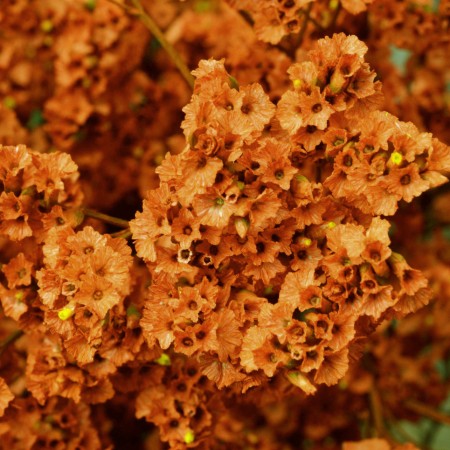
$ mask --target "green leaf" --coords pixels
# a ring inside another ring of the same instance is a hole
[[[443,236],[446,240],[450,241],[450,226],[445,226],[447,227],[442,228],[442,234]]]
[[[410,50],[397,47],[394,45],[389,45],[390,53],[390,61],[399,71],[404,76],[406,72],[406,66],[409,59],[412,53]]]
[[[44,124],[45,123],[45,119],[43,115],[43,113],[41,109],[34,109],[31,113],[28,120],[26,125],[29,130],[34,130],[38,128]]]
[[[449,379],[450,377],[450,360],[437,360],[435,364],[435,368],[436,370],[439,374],[442,380],[445,381]]]

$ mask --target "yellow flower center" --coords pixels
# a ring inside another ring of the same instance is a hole
[[[184,437],[184,441],[186,444],[190,444],[194,442],[195,438],[194,432],[193,431],[189,429],[185,434]]]
[[[165,353],[163,353],[160,357],[154,360],[154,362],[162,366],[169,366],[171,365],[171,361],[170,356]]]
[[[312,244],[312,243],[311,239],[304,237],[302,239],[301,237],[300,243],[305,246],[308,247]]]
[[[396,151],[394,151],[391,155],[390,159],[394,164],[399,165],[402,163],[403,159],[403,158],[402,154]]]
[[[41,22],[40,27],[43,32],[48,33],[52,31],[54,26],[51,20],[45,20]]]
[[[65,307],[58,312],[58,315],[59,319],[64,321],[67,320],[75,314],[74,309],[70,307]]]

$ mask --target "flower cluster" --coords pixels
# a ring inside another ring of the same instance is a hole
[[[25,145],[9,146],[0,146],[0,235],[6,236],[13,241],[19,241],[34,236],[39,242],[52,227],[64,224],[69,220],[65,215],[64,210],[81,205],[82,196],[78,181],[79,173],[76,165],[68,154],[64,153],[43,154],[31,151]],[[13,285],[16,281],[12,279],[8,282]]]
[[[355,15],[367,10],[367,7],[375,0],[352,0],[332,1],[326,6],[321,2],[314,0],[261,0],[257,1],[249,0],[226,0],[229,5],[237,9],[246,11],[254,22],[255,33],[260,40],[273,44],[277,44],[285,37],[290,34],[294,34],[300,32],[305,23],[304,15],[309,15],[313,6],[318,6],[318,11],[317,15],[321,16],[328,22],[333,21],[332,17],[341,6],[350,14]]]
[[[329,0],[156,0],[3,0],[0,15],[0,440],[11,449],[37,449],[194,448],[349,450],[395,450],[440,449],[450,382],[449,305],[450,229],[449,194],[444,185],[450,173],[448,91],[448,1]],[[401,434],[414,425],[425,436]]]
[[[38,283],[40,299],[46,307],[44,322],[49,330],[60,335],[63,339],[63,346],[76,361],[81,364],[92,362],[106,325],[114,316],[111,309],[123,308],[123,300],[130,291],[130,268],[132,261],[130,256],[131,250],[124,240],[103,235],[88,227],[77,233],[68,227],[61,230],[54,230],[49,234],[43,247],[44,259],[44,266],[36,275]]]
[[[81,180],[87,204],[106,209],[140,185],[148,186],[148,173],[142,173],[148,164],[154,169],[157,154],[155,142],[177,131],[179,111],[189,98],[178,73],[165,74],[167,85],[159,84],[144,71],[141,62],[151,37],[139,22],[130,17],[118,6],[107,0],[64,0],[57,2],[45,1],[31,7],[25,2],[18,3],[6,0],[0,16],[2,60],[0,64],[0,77],[3,81],[0,87],[0,117],[2,124],[0,134],[1,144],[25,143],[36,150],[45,152],[57,149],[69,152],[83,175]],[[174,85],[181,85],[176,91]]]
[[[38,326],[40,318],[40,310],[35,287],[35,272],[38,267],[40,256],[39,249],[50,230],[77,226],[80,220],[79,207],[83,199],[78,179],[79,175],[78,168],[67,153],[44,154],[32,151],[22,144],[15,146],[0,146],[0,233],[3,245],[9,244],[9,252],[7,262],[0,268],[5,281],[0,286],[1,302],[5,315],[21,322],[21,327],[28,328]]]
[[[40,406],[33,397],[15,399],[12,406],[8,410],[0,427],[0,434],[3,446],[11,448],[41,449],[50,448],[78,448],[90,449],[109,448],[102,446],[101,434],[97,425],[93,420],[88,406],[83,403],[75,403],[62,398],[54,397],[48,401],[45,406]]]
[[[379,83],[363,58],[366,47],[354,37],[336,35],[331,39],[320,40],[307,60],[289,68],[293,86],[274,106],[259,85],[239,86],[225,70],[222,61],[203,61],[195,72],[196,84],[192,101],[185,109],[186,118],[182,125],[189,145],[181,154],[167,156],[158,170],[162,185],[148,194],[143,209],[130,224],[138,255],[146,261],[153,278],[141,322],[146,343],[199,359],[204,374],[220,388],[238,384],[243,392],[280,372],[307,393],[314,393],[318,384],[335,384],[345,374],[353,344],[371,329],[370,322],[414,311],[431,299],[425,277],[389,248],[389,222],[377,216],[394,214],[399,200],[408,200],[446,179],[439,172],[449,169],[447,147],[391,116],[374,111],[379,104]]]

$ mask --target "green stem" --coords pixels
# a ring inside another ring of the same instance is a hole
[[[326,28],[329,30],[333,30],[337,21],[338,16],[342,8],[342,6],[340,2],[339,2],[335,10],[330,22]]]
[[[425,404],[415,401],[417,400],[410,399],[405,402],[405,406],[410,410],[422,416],[428,417],[428,418],[445,425],[450,425],[450,416],[447,415]]]
[[[376,437],[381,437],[379,438],[385,437],[386,433],[382,409],[381,400],[378,392],[374,385],[369,392],[369,400],[371,413]]]
[[[191,74],[189,69],[173,46],[167,41],[163,33],[156,23],[146,11],[139,0],[131,0],[137,11],[137,15],[145,26],[147,27],[155,38],[165,50],[171,58],[182,75],[192,90],[194,87],[194,78]]]
[[[87,208],[83,208],[82,211],[85,216],[97,219],[110,224],[117,226],[121,228],[127,228],[130,226],[129,225],[128,221],[118,218],[101,213]]]
[[[128,227],[127,229],[114,233],[111,234],[111,237],[116,238],[122,238],[127,239],[132,236],[132,233]]]
[[[16,341],[24,334],[23,330],[16,330],[7,337],[4,341],[0,343],[0,356],[3,354],[6,349]]]

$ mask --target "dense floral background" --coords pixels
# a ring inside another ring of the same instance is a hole
[[[450,171],[450,1],[439,0],[1,0],[0,15],[0,447],[12,449],[163,449],[448,450],[450,439],[450,193],[447,181]]]

